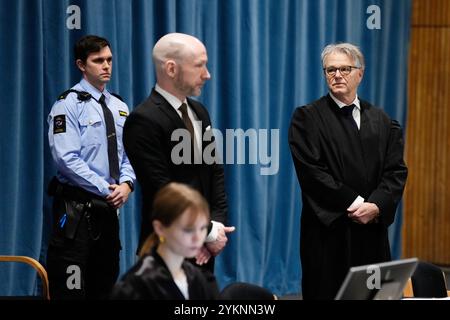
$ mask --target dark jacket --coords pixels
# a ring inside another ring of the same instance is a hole
[[[134,169],[139,183],[142,189],[142,198],[143,202],[140,241],[140,246],[152,230],[150,214],[154,197],[157,191],[166,184],[170,182],[178,182],[187,184],[196,189],[203,195],[209,204],[211,213],[211,219],[225,224],[228,210],[225,191],[223,166],[219,164],[174,164],[171,159],[172,149],[180,142],[171,140],[173,131],[180,128],[187,129],[181,118],[174,109],[160,94],[153,90],[150,96],[133,110],[125,122],[124,131],[124,144],[127,154]],[[188,102],[202,123],[202,135],[211,128],[211,121],[207,110],[202,104],[189,98]],[[213,142],[207,141],[203,143],[203,149]]]
[[[165,263],[154,249],[151,254],[146,255],[139,260],[122,278],[114,287],[111,295],[111,299],[143,300],[185,300],[183,295],[175,283],[170,272]],[[182,267],[186,275],[188,284],[189,300],[209,300],[216,299],[218,295],[218,288],[215,278],[211,273],[201,270],[189,262],[184,261]]]

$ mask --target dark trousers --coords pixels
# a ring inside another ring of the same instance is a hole
[[[47,255],[47,269],[49,278],[50,292],[51,299],[107,299],[117,279],[119,272],[119,255],[120,251],[119,226],[116,210],[109,208],[92,208],[87,212],[83,213],[77,226],[75,235],[73,239],[68,239],[64,230],[67,225],[61,226],[61,220],[67,209],[64,198],[54,197],[53,216],[55,221]]]

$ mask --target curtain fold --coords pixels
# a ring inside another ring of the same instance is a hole
[[[360,46],[366,57],[366,71],[359,93],[360,97],[382,107],[404,126],[406,111],[406,91],[411,1],[367,0],[139,0],[57,0],[0,0],[0,34],[2,71],[0,85],[2,120],[1,133],[0,254],[17,254],[31,256],[44,263],[51,222],[51,200],[45,193],[47,183],[56,172],[48,147],[46,119],[51,107],[58,95],[80,80],[80,75],[73,62],[72,45],[84,34],[96,34],[106,37],[111,43],[114,58],[112,79],[108,89],[121,95],[131,110],[148,96],[155,81],[151,52],[154,43],[167,32],[183,32],[197,36],[207,47],[209,58],[208,65],[212,78],[205,86],[199,99],[210,111],[213,125],[226,137],[227,130],[236,133],[236,129],[256,134],[256,144],[252,145],[248,137],[245,143],[245,164],[237,164],[238,147],[234,147],[234,158],[225,164],[226,187],[229,204],[229,223],[238,229],[230,235],[227,247],[216,261],[216,274],[221,287],[238,280],[262,285],[279,295],[300,292],[301,271],[299,253],[301,198],[287,140],[287,131],[294,108],[312,101],[327,93],[321,69],[320,52],[327,43],[347,41]],[[121,273],[125,272],[134,263],[140,220],[140,189],[138,185],[136,191],[121,211]],[[0,268],[0,295],[30,294],[36,291],[36,277],[32,271],[13,266]],[[393,256],[400,257],[400,239],[401,211],[391,229]],[[66,23],[71,14],[66,11],[70,5],[79,6],[81,14],[81,29],[68,30]],[[371,4],[380,8],[380,29],[368,30],[366,22],[370,15],[366,11]],[[270,166],[264,164],[265,156],[272,156],[272,175],[262,175],[261,170]],[[272,134],[278,135],[273,145],[269,143]],[[221,150],[224,160],[231,150]]]

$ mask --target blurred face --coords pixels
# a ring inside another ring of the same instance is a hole
[[[112,54],[110,48],[107,46],[101,49],[100,51],[89,54],[87,58],[85,63],[79,59],[76,62],[78,67],[82,72],[84,77],[88,82],[101,91],[103,91],[106,84],[110,81],[112,69]]]
[[[333,94],[337,98],[341,101],[348,104],[352,103],[356,96],[357,89],[363,77],[363,70],[361,69],[351,68],[350,73],[346,75],[342,74],[339,68],[351,66],[352,67],[356,67],[355,63],[352,58],[342,53],[330,53],[324,60],[324,68],[337,68],[337,69],[334,75],[329,75],[325,72],[326,79],[329,89]]]
[[[182,96],[198,96],[201,94],[201,90],[205,82],[211,78],[211,77],[207,68],[207,63],[208,59],[205,47],[201,44],[197,44],[194,48],[192,53],[188,53],[179,64],[178,73],[175,77],[174,82],[174,86]]]
[[[204,243],[206,236],[208,224],[208,220],[205,214],[198,214],[195,220],[192,223],[192,217],[191,209],[187,209],[181,216],[168,227],[162,226],[160,233],[166,240],[159,246],[165,246],[167,250],[170,250],[173,254],[189,258],[195,257],[199,252]]]

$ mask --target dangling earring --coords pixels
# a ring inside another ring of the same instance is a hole
[[[159,236],[159,241],[160,243],[164,243],[165,242],[165,238],[163,236]]]

